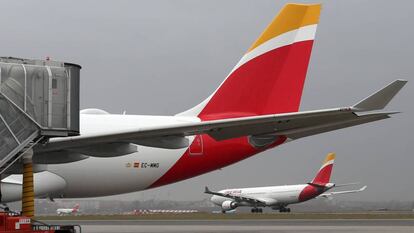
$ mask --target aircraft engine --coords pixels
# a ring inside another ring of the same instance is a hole
[[[238,207],[238,206],[237,202],[232,201],[228,200],[226,202],[225,200],[222,204],[222,210],[227,211],[232,210]]]

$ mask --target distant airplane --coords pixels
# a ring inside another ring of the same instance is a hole
[[[60,208],[56,210],[56,213],[59,215],[74,215],[78,213],[79,213],[79,209],[80,205],[78,204],[77,204],[72,208]]]
[[[36,173],[34,177],[36,196],[55,198],[84,198],[119,194],[138,191],[166,185],[213,171],[230,165],[260,153],[296,139],[388,118],[396,112],[378,111],[384,108],[407,82],[403,80],[396,80],[376,93],[351,106],[309,111],[299,111],[302,93],[320,13],[321,4],[287,4],[251,46],[218,88],[206,99],[191,109],[173,116],[153,116],[113,114],[97,109],[82,110],[80,114],[80,136],[56,138],[35,146],[33,159]],[[18,201],[21,197],[21,173],[2,179],[2,202]],[[187,88],[200,88],[196,77],[189,77],[188,84],[176,92],[184,95]],[[347,88],[351,96],[353,86]],[[164,99],[168,102],[168,96],[159,97]],[[154,97],[148,96],[148,103]],[[211,68],[206,63],[206,69]]]
[[[211,201],[222,208],[222,213],[233,210],[240,206],[246,206],[253,207],[250,212],[255,213],[263,212],[260,207],[270,207],[281,212],[290,212],[290,208],[287,208],[288,205],[303,202],[317,197],[332,198],[333,195],[353,193],[360,192],[366,189],[367,186],[362,187],[361,189],[344,191],[331,192],[325,193],[332,188],[356,184],[354,183],[338,185],[329,182],[334,162],[335,156],[334,152],[327,155],[327,156],[322,166],[314,179],[310,182],[306,184],[293,185],[275,186],[249,188],[231,189],[222,190],[218,192],[210,191],[206,186],[205,191],[206,194],[213,194]]]

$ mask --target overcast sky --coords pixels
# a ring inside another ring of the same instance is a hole
[[[2,1],[0,49],[0,56],[12,56],[30,58],[44,58],[48,56],[55,60],[77,63],[82,65],[81,78],[81,108],[99,107],[112,113],[120,113],[125,110],[131,114],[171,115],[185,110],[199,103],[217,87],[251,44],[286,2],[273,0],[254,1],[238,0],[227,1],[178,0],[166,1]],[[414,168],[413,112],[414,84],[409,82],[397,97],[389,104],[388,110],[403,111],[391,119],[301,139],[276,148],[226,168],[188,180],[153,190],[106,198],[150,199],[199,200],[207,197],[202,193],[205,184],[216,190],[224,188],[303,183],[312,180],[327,152],[337,152],[337,157],[332,180],[338,183],[359,181],[369,186],[365,192],[344,197],[351,200],[414,200]],[[414,3],[410,1],[349,1],[323,1],[322,11],[301,104],[301,110],[306,110],[351,105],[397,78],[413,80],[414,68],[414,32],[413,21]]]

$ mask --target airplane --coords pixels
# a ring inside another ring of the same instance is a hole
[[[232,210],[227,211],[224,213],[228,214],[235,214],[236,213],[236,209],[234,209]],[[219,214],[223,213],[222,211],[218,211],[214,210],[210,213],[215,214]]]
[[[262,213],[262,207],[270,207],[274,210],[278,210],[281,212],[289,212],[292,210],[286,206],[293,204],[300,203],[318,197],[322,197],[331,199],[334,195],[360,192],[366,189],[367,185],[360,189],[343,191],[331,192],[325,193],[333,188],[356,184],[353,183],[338,185],[334,183],[330,183],[330,179],[335,157],[335,153],[329,153],[324,161],[322,166],[312,181],[306,184],[275,186],[247,188],[229,189],[222,190],[218,192],[211,191],[205,186],[205,193],[213,195],[210,200],[215,204],[221,207],[223,213],[234,210],[240,206],[246,206],[253,207],[251,210],[252,213]]]
[[[57,215],[73,215],[79,213],[79,209],[80,205],[78,204],[77,204],[72,208],[60,208],[56,210]]]
[[[321,8],[321,4],[287,4],[251,46],[225,79],[211,95],[195,107],[172,116],[160,116],[112,114],[100,109],[85,109],[80,112],[80,136],[53,138],[34,147],[33,152],[35,197],[60,198],[83,198],[113,195],[134,192],[158,187],[187,179],[225,167],[270,149],[300,138],[389,118],[397,112],[381,111],[408,81],[398,79],[375,93],[351,106],[307,111],[299,111],[301,98]],[[17,172],[2,179],[2,202],[21,200],[22,175]],[[197,81],[194,76],[191,81]]]

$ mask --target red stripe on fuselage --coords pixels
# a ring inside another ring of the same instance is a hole
[[[323,193],[323,188],[318,188],[314,186],[308,185],[300,192],[298,199],[301,202],[306,201],[308,200],[316,197],[322,193]]]
[[[170,170],[148,188],[152,188],[176,182],[196,176],[224,167],[247,158],[262,151],[251,146],[248,141],[247,137],[236,138],[223,141],[216,141],[208,135],[202,135],[204,148],[202,155],[191,155],[188,149],[180,159],[174,164]],[[270,146],[266,148],[274,147],[285,142],[286,137],[281,136]]]

